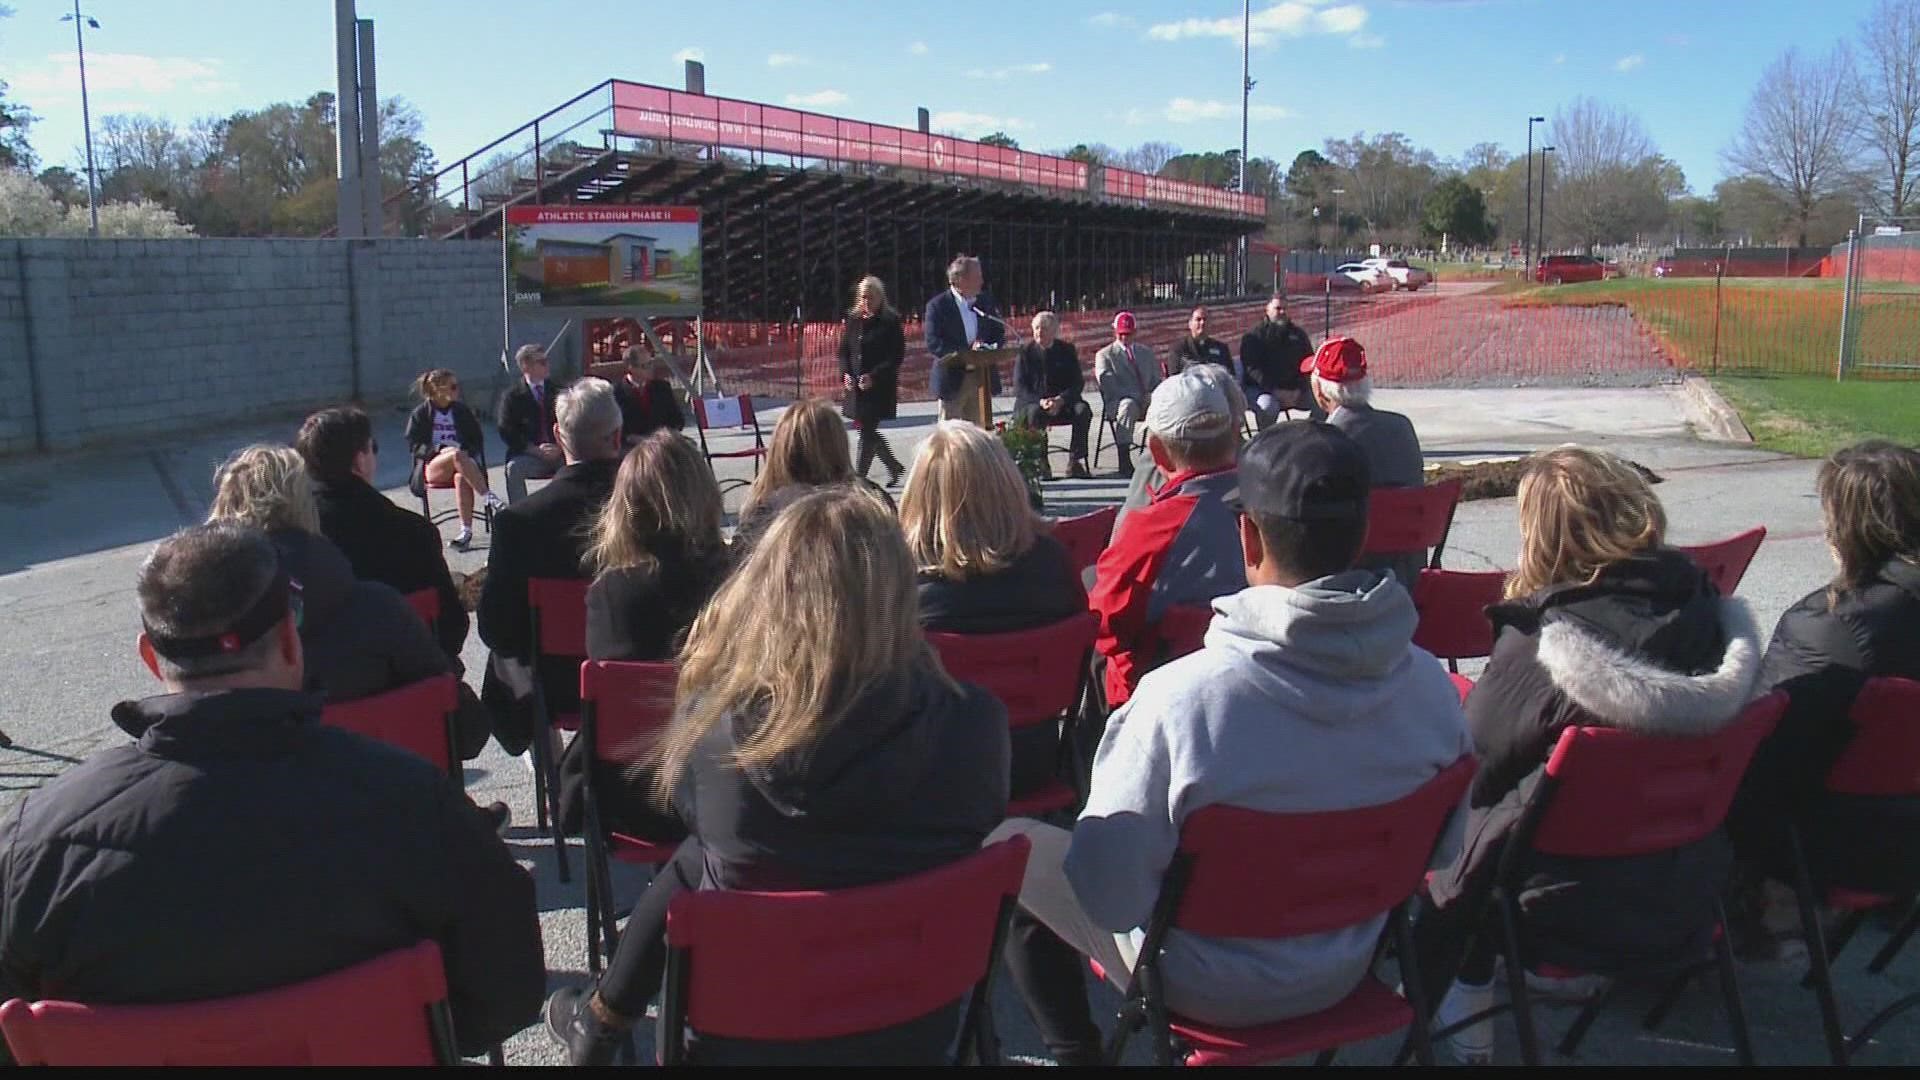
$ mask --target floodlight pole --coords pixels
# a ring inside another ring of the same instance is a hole
[[[89,98],[87,86],[84,47],[84,27],[100,28],[97,20],[82,14],[79,0],[75,0],[72,14],[61,16],[61,21],[72,21],[75,27],[78,67],[82,97],[83,127],[87,165],[88,201],[90,220],[90,236],[98,239],[99,232],[95,157],[91,135]]]
[[[1526,185],[1525,210],[1523,217],[1522,273],[1524,277],[1532,277],[1532,244],[1533,197],[1532,190],[1533,166],[1533,129],[1535,124],[1544,122],[1545,118],[1538,116],[1529,116],[1527,130]]]
[[[1254,83],[1250,76],[1250,20],[1251,0],[1243,0],[1243,28],[1242,83],[1243,99],[1242,122],[1242,140],[1237,182],[1240,195],[1244,198],[1247,194],[1250,96]],[[1247,236],[1243,231],[1239,241],[1238,279],[1237,284],[1239,295],[1243,296],[1247,293],[1248,277],[1249,244]]]

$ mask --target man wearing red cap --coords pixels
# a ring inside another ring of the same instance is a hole
[[[1133,472],[1131,457],[1133,426],[1144,418],[1146,407],[1163,374],[1149,346],[1133,343],[1137,322],[1131,312],[1123,311],[1116,315],[1113,324],[1115,340],[1096,354],[1094,366],[1096,384],[1101,394],[1103,422],[1112,426],[1120,464],[1119,476],[1129,479]]]
[[[1368,459],[1374,487],[1412,487],[1424,485],[1424,458],[1415,428],[1405,415],[1373,408],[1371,401],[1372,390],[1364,349],[1356,340],[1345,337],[1329,338],[1313,356],[1301,364],[1301,371],[1309,375],[1314,400],[1328,415],[1328,422],[1342,430],[1361,446]],[[1365,568],[1392,570],[1406,588],[1411,589],[1426,558],[1423,551],[1363,560]]]

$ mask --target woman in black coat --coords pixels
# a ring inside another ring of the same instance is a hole
[[[415,464],[409,485],[416,495],[424,494],[426,485],[453,483],[461,528],[449,546],[465,551],[470,541],[475,496],[482,497],[491,510],[503,509],[507,503],[491,491],[484,466],[484,434],[475,413],[461,400],[458,378],[450,369],[436,368],[421,375],[416,386],[422,400],[408,417],[405,433]]]
[[[843,383],[851,401],[851,412],[859,431],[858,473],[864,480],[876,454],[889,471],[888,487],[897,482],[903,469],[879,428],[881,421],[896,417],[898,372],[906,351],[902,319],[888,304],[881,279],[871,275],[860,280],[852,307],[846,318],[839,349]]]
[[[810,493],[779,514],[764,539],[695,621],[682,652],[675,717],[654,755],[656,783],[692,833],[635,904],[615,955],[597,987],[560,989],[547,1003],[547,1027],[575,1064],[607,1064],[661,987],[666,958],[665,921],[672,900],[687,889],[832,890],[889,882],[972,856],[1006,812],[1008,747],[1006,711],[984,691],[954,682],[941,671],[920,630],[911,557],[893,514],[871,493],[845,486]],[[934,1064],[952,1047],[963,1000],[877,1033],[796,1043],[738,1043],[703,1039],[691,1056],[700,1063]]]
[[[1830,882],[1902,895],[1920,885],[1920,799],[1826,794],[1823,781],[1854,733],[1847,714],[1866,679],[1882,675],[1920,680],[1920,452],[1888,442],[1870,441],[1833,453],[1816,478],[1828,543],[1839,565],[1834,581],[1791,606],[1780,618],[1762,664],[1761,685],[1788,690],[1791,704],[1781,723],[1759,749],[1729,818],[1729,831],[1747,880],[1792,880],[1785,833],[1789,821],[1798,821],[1806,836],[1805,849],[1817,887]],[[1763,925],[1797,926],[1789,891],[1783,887],[1766,890],[1788,910],[1758,914]]]
[[[1007,451],[994,436],[967,421],[942,421],[918,451],[899,505],[900,522],[917,565],[921,623],[928,631],[970,634],[995,633],[1041,627],[1089,610],[1086,590],[1065,548],[1048,534],[1028,503],[1025,484]],[[1014,798],[1023,797],[1054,779],[1061,757],[1058,725],[1029,725],[1013,733],[1011,791]]]
[[[731,564],[721,533],[721,496],[711,472],[692,443],[676,432],[657,430],[641,439],[625,456],[608,499],[594,526],[587,557],[595,574],[586,596],[588,658],[615,661],[673,661],[686,630],[727,574]],[[609,830],[655,840],[674,840],[685,834],[684,825],[660,812],[650,799],[647,780],[596,764],[589,770],[590,748],[579,738],[570,743],[560,762],[562,828],[576,836],[583,825],[583,783],[590,773],[601,797],[602,819]]]
[[[1519,489],[1522,548],[1503,603],[1488,610],[1497,637],[1487,667],[1465,703],[1480,766],[1471,791],[1466,843],[1458,860],[1429,881],[1431,904],[1415,925],[1422,973],[1434,1002],[1458,971],[1435,1020],[1436,1028],[1490,1005],[1497,922],[1487,923],[1498,864],[1563,730],[1573,726],[1606,726],[1654,736],[1709,734],[1737,718],[1753,694],[1760,658],[1758,631],[1743,602],[1719,596],[1704,572],[1683,554],[1664,546],[1665,512],[1634,468],[1608,454],[1566,447],[1535,456],[1526,466]],[[1708,945],[1731,856],[1723,835],[1675,851],[1610,859],[1573,859],[1535,855],[1527,862],[1522,898],[1529,955],[1580,971],[1602,971],[1698,951]],[[1491,1048],[1491,1028],[1481,1023],[1454,1038],[1455,1054],[1476,1061]]]

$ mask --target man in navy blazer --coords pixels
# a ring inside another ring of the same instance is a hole
[[[931,389],[940,402],[940,419],[966,419],[990,429],[992,416],[977,416],[980,372],[964,370],[942,362],[942,358],[969,351],[978,346],[998,346],[1003,342],[1005,330],[990,300],[982,295],[984,276],[980,261],[972,256],[957,256],[947,268],[949,288],[929,300],[924,311],[923,326],[926,346],[933,359]],[[1001,389],[998,370],[991,373],[991,389],[996,394]]]

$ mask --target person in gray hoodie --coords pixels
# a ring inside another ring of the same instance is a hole
[[[1269,812],[1331,811],[1380,804],[1405,796],[1472,750],[1457,694],[1438,660],[1410,643],[1417,617],[1407,591],[1381,572],[1353,569],[1365,535],[1369,476],[1365,454],[1347,435],[1324,423],[1302,420],[1270,427],[1242,449],[1235,503],[1248,588],[1213,601],[1214,617],[1201,650],[1146,675],[1130,701],[1111,718],[1096,755],[1088,801],[1072,832],[1019,818],[1004,824],[988,841],[1018,832],[1033,845],[1006,959],[1050,1050],[1063,1065],[1098,1062],[1100,1041],[1080,978],[1084,954],[1124,985],[1187,815],[1215,803]],[[1172,930],[1165,941],[1165,996],[1173,1012],[1202,1022],[1238,1026],[1275,1022],[1324,1009],[1347,995],[1366,973],[1385,922],[1384,916],[1332,932],[1283,940],[1219,939]],[[1450,863],[1461,841],[1463,810],[1450,819],[1434,857],[1435,866]]]

